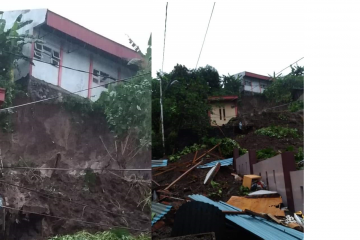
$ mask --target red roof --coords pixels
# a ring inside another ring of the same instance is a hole
[[[100,35],[86,28],[63,17],[55,13],[48,10],[47,12],[46,23],[47,25],[60,31],[82,41],[106,52],[121,58],[131,59],[136,58],[141,58],[141,56],[135,51],[122,45]]]
[[[266,76],[253,73],[249,72],[246,72],[245,70],[245,76],[250,77],[261,79],[265,80],[269,80],[270,82],[271,78],[267,76]]]
[[[210,101],[223,100],[230,100],[232,101],[238,99],[238,96],[234,96],[234,95],[232,96],[216,96],[208,97],[209,102]]]

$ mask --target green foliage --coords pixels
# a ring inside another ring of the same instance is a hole
[[[152,237],[148,236],[142,234],[138,236],[132,236],[127,233],[127,231],[121,230],[121,232],[116,230],[109,230],[111,231],[106,231],[97,233],[95,234],[91,234],[85,231],[82,231],[77,233],[73,235],[57,236],[51,238],[48,240],[150,240],[151,238]]]
[[[257,158],[259,160],[267,159],[277,155],[278,154],[274,149],[270,148],[265,148],[267,149],[263,149],[256,152]]]
[[[220,184],[214,181],[211,181],[211,185],[212,189],[210,193],[209,192],[209,197],[221,197],[222,195],[222,188]]]
[[[290,103],[288,107],[289,111],[294,112],[296,112],[300,110],[304,109],[304,102],[302,101],[297,101]]]
[[[81,115],[82,116],[86,116],[94,114],[99,115],[103,115],[104,113],[104,109],[100,102],[95,102],[95,103],[90,100],[89,99],[70,95],[71,96],[65,96],[63,99],[62,104],[65,109],[70,112],[75,112]]]
[[[272,127],[262,128],[255,131],[255,134],[267,136],[277,138],[279,139],[289,137],[295,138],[299,138],[301,136],[298,134],[298,130],[295,128],[290,128],[278,126],[270,126]]]
[[[242,155],[246,153],[247,151],[246,149],[242,149],[238,143],[234,140],[230,138],[217,138],[211,137],[213,138],[208,138],[204,137],[202,140],[204,144],[205,144],[209,147],[215,146],[216,145],[220,143],[220,150],[224,157],[229,157],[233,156],[233,151],[235,148],[239,148],[239,154]]]
[[[153,219],[156,215],[156,214],[152,212],[151,219],[152,221]]]
[[[13,24],[9,29],[5,29],[6,24],[6,20],[1,18],[0,21],[0,88],[4,88],[6,90],[5,95],[5,101],[1,107],[4,108],[11,107],[16,94],[18,93],[18,88],[14,82],[13,75],[14,70],[17,66],[17,60],[21,59],[29,61],[27,57],[22,54],[22,50],[24,45],[32,42],[30,36],[18,34],[18,30],[31,23],[32,21],[21,22],[22,16],[23,15],[19,15],[16,20]],[[0,126],[3,132],[12,132],[13,130],[10,115],[11,112],[0,112]]]
[[[241,196],[248,195],[250,193],[250,189],[247,187],[245,187],[241,185],[239,191]]]
[[[224,94],[227,95],[235,95],[240,97],[241,80],[239,77],[237,77],[229,75],[227,76],[223,75],[222,80],[223,78]]]
[[[296,66],[298,67],[292,69],[294,70],[289,74],[285,76],[280,76],[273,78],[273,82],[265,89],[264,94],[266,98],[277,103],[287,103],[292,101],[293,99],[292,92],[294,88],[304,88],[304,67],[300,67]]]
[[[159,79],[161,79],[163,94],[164,127],[165,133],[166,153],[169,153],[176,147],[178,134],[182,129],[190,130],[199,136],[207,134],[207,131],[210,126],[208,114],[210,107],[207,102],[207,100],[210,89],[203,77],[198,71],[188,69],[184,66],[180,65],[176,65],[172,71],[164,74],[158,73],[158,79],[152,79],[152,119],[153,139],[161,142],[160,93],[160,83]],[[159,147],[162,145],[158,144],[156,149],[154,144],[152,151],[154,153],[160,152]],[[206,76],[206,71],[201,72]]]
[[[174,162],[180,159],[182,157],[180,156],[186,155],[190,153],[192,153],[202,149],[206,148],[206,145],[195,144],[189,147],[186,147],[181,151],[177,153],[170,156],[169,155],[169,160],[170,162]]]
[[[288,119],[285,115],[281,113],[281,115],[280,113],[278,117],[280,117],[278,118],[284,121],[288,120]]]
[[[295,155],[295,160],[296,162],[304,160],[304,152],[303,148],[299,147],[301,148],[298,148],[298,151]]]

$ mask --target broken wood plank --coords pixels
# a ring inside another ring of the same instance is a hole
[[[192,164],[196,163],[195,162],[195,160],[197,156],[198,151],[196,151],[196,152],[193,159]]]
[[[220,145],[220,143],[217,144],[212,148],[208,150],[203,154],[194,161],[196,162],[210,152]]]
[[[167,187],[163,190],[167,190],[171,187],[177,182],[180,180],[186,175],[202,163],[204,161],[201,161],[199,162],[195,165],[189,169],[183,174],[180,176]]]
[[[274,221],[279,224],[284,225],[282,222],[283,221],[281,221],[272,214],[267,214],[269,218],[273,220]]]
[[[158,176],[162,174],[173,170],[177,168],[175,167],[173,167],[169,169],[162,172],[158,173],[152,176],[154,177]]]
[[[161,185],[156,182],[157,181],[152,180],[152,182],[156,184],[158,186],[159,186]]]

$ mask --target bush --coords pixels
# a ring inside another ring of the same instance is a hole
[[[290,103],[288,107],[289,111],[294,112],[296,112],[300,110],[304,109],[304,102],[302,101],[298,101]]]
[[[298,138],[301,136],[298,134],[298,130],[295,128],[291,128],[276,126],[273,126],[269,127],[256,130],[255,133],[256,134],[261,135],[278,138],[278,139],[288,137]]]
[[[257,158],[258,160],[267,159],[277,155],[278,154],[274,149],[270,148],[265,148],[267,149],[263,149],[256,152]]]

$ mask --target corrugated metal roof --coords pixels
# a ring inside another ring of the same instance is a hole
[[[245,229],[264,239],[269,240],[280,240],[285,239],[283,240],[294,239],[304,239],[304,233],[272,222],[259,217],[257,217],[246,215],[226,215],[226,218],[231,221]],[[189,197],[194,200],[203,202],[211,204],[217,207],[223,211],[241,211],[241,209],[234,207],[223,202],[215,202],[202,195],[190,195]]]
[[[233,158],[227,158],[229,159],[219,160],[215,161],[201,165],[196,168],[211,168],[215,166],[218,162],[222,165],[220,166],[228,166],[233,164]]]
[[[167,205],[166,205],[159,203],[152,202],[152,213],[154,213],[156,214],[152,220],[152,225],[154,224],[164,216],[172,207],[173,206]]]
[[[162,160],[152,160],[152,168],[159,167],[163,167],[167,166],[168,160],[166,159]]]

